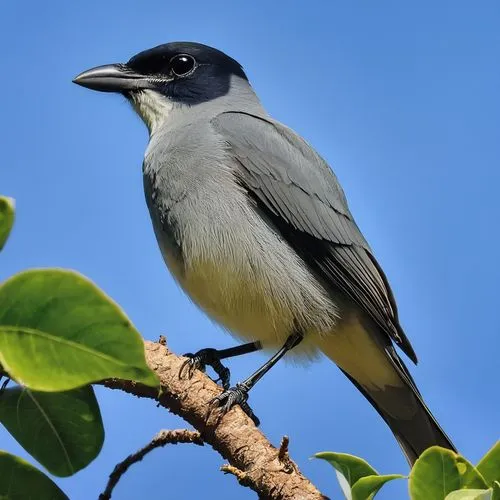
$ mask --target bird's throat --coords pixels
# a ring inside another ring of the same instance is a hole
[[[130,97],[130,100],[135,110],[144,122],[148,128],[150,135],[153,135],[160,126],[167,121],[175,105],[168,98],[153,90],[144,90],[137,92],[133,92]]]

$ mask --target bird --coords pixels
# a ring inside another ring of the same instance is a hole
[[[149,138],[142,167],[145,196],[157,242],[170,273],[196,305],[231,334],[246,343],[225,349],[206,348],[186,355],[186,374],[210,366],[216,371],[223,386],[221,394],[211,402],[224,414],[237,404],[258,424],[258,419],[248,403],[249,390],[284,356],[313,359],[322,353],[332,360],[372,405],[392,431],[410,465],[431,445],[457,450],[426,405],[397,348],[416,364],[418,359],[400,323],[397,306],[387,278],[350,212],[344,192],[332,169],[306,140],[268,114],[239,62],[218,49],[194,42],[170,42],[137,53],[127,63],[107,64],[84,71],[72,80],[79,85],[96,91],[122,93],[148,128]],[[263,349],[274,353],[269,360],[243,381],[231,386],[229,370],[221,360]]]

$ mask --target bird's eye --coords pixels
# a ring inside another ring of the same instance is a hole
[[[191,72],[195,66],[196,62],[192,56],[183,54],[179,55],[173,57],[170,62],[171,70],[175,76],[184,76]]]

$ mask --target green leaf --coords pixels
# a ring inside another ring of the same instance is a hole
[[[98,404],[92,388],[88,386],[59,393],[38,392],[16,387],[5,390],[0,399],[0,421],[25,450],[29,453],[51,473],[58,476],[69,476],[88,465],[100,452],[104,439],[104,431]]]
[[[329,451],[323,451],[314,455],[315,458],[319,458],[325,460],[344,476],[351,487],[359,479],[366,476],[374,476],[378,475],[377,471],[364,459],[345,453],[336,453]]]
[[[446,496],[445,500],[491,500],[492,496],[492,489],[483,490],[485,489],[478,490],[480,489],[463,489],[462,490],[458,490],[452,492]]]
[[[481,474],[489,486],[493,485],[494,481],[500,481],[500,441],[497,442],[485,455],[476,466],[477,469]]]
[[[27,462],[20,458],[0,450],[0,499],[5,500],[69,500],[67,496],[63,493],[53,481],[40,471]]]
[[[470,489],[486,489],[487,486],[479,472],[464,458],[457,454],[449,450],[437,446],[433,446],[425,451],[418,459],[415,463],[410,473],[409,482],[410,497],[414,500],[441,500],[453,491],[465,488]]]
[[[493,484],[493,491],[492,495],[491,500],[500,500],[500,482],[496,481]]]
[[[6,197],[0,196],[0,250],[2,250],[7,240],[13,225],[14,219],[14,200]]]
[[[339,472],[344,476],[351,487],[362,477],[368,476],[379,475],[365,460],[349,454],[329,452],[321,452],[314,455],[315,458],[319,458],[327,461]]]
[[[392,480],[397,479],[405,478],[405,476],[397,474],[391,475],[374,475],[362,477],[353,485],[351,490],[352,500],[370,500],[374,498],[376,494],[384,484]]]
[[[352,498],[351,488],[360,478],[367,476],[375,476],[379,474],[364,460],[358,457],[349,454],[330,452],[321,452],[314,455],[315,458],[319,458],[328,462],[336,469],[336,474],[341,488],[346,498],[351,500]]]
[[[366,461],[360,458],[349,454],[329,452],[321,452],[314,455],[315,458],[319,458],[328,461],[336,470],[338,479],[342,490],[346,498],[353,500],[371,500],[385,483],[392,480],[406,477],[401,475],[379,475],[374,468],[369,465]]]
[[[5,281],[0,288],[0,363],[12,378],[31,389],[46,391],[63,391],[108,378],[118,378],[137,381],[152,386],[158,385],[157,377],[146,364],[142,339],[123,311],[88,279],[72,271],[56,269],[28,270]]]

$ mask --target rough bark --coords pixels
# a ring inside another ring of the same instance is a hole
[[[185,359],[174,354],[163,344],[145,341],[145,350],[147,363],[158,376],[161,383],[161,393],[156,389],[132,382],[115,379],[105,381],[104,385],[110,388],[119,389],[137,396],[157,399],[160,405],[183,418],[199,431],[204,442],[208,443],[229,462],[229,466],[223,466],[222,471],[235,475],[239,482],[255,491],[261,499],[288,499],[313,500],[326,499],[307,478],[302,475],[297,466],[288,456],[287,452],[274,447],[240,408],[236,407],[222,417],[216,408],[209,412],[209,401],[222,391],[209,377],[199,371],[195,371],[191,379],[179,377],[180,368]]]

